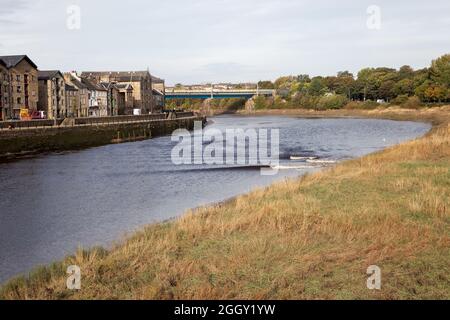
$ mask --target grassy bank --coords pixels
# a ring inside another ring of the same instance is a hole
[[[318,173],[287,181],[240,196],[227,203],[190,212],[176,221],[148,226],[111,250],[96,249],[79,252],[63,261],[35,271],[30,277],[15,279],[0,290],[0,299],[107,299],[114,298],[147,299],[342,299],[365,298],[411,299],[426,298],[450,299],[450,219],[449,210],[450,188],[450,136],[449,113],[446,108],[422,114],[418,111],[396,116],[403,119],[433,121],[434,129],[424,137],[359,159],[348,161]],[[79,292],[66,290],[66,267],[74,264],[80,266],[82,271],[82,288]],[[382,291],[371,291],[366,288],[366,268],[374,263],[382,269]]]

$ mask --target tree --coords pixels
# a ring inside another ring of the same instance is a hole
[[[375,79],[373,75],[375,71],[375,69],[371,68],[365,68],[361,70],[358,73],[357,79],[359,88],[363,92],[360,92],[363,97],[364,102],[367,98],[372,99],[376,97],[376,86]]]
[[[354,92],[355,86],[355,80],[353,74],[347,71],[340,71],[342,72],[338,72],[336,79],[336,87],[335,91],[337,94],[346,95],[348,99],[351,99],[352,95],[353,90]]]
[[[306,83],[311,82],[310,76],[307,74],[301,74],[297,76],[297,81],[301,83]]]
[[[277,79],[274,84],[276,90],[277,89],[289,89],[290,91],[292,83],[297,79],[293,79],[295,78],[291,76],[284,76]]]
[[[378,90],[378,95],[377,97],[386,100],[384,101],[389,101],[395,97],[394,91],[394,87],[396,83],[396,82],[392,80],[388,80],[382,82]]]
[[[401,67],[398,72],[398,77],[401,81],[401,79],[412,78],[414,75],[414,69],[411,67],[407,65],[405,65]]]
[[[414,83],[413,79],[405,78],[396,83],[393,88],[393,94],[396,96],[404,95],[411,96],[414,94]]]
[[[308,89],[308,93],[313,96],[319,96],[324,94],[327,90],[326,84],[324,78],[320,76],[312,78],[312,79]]]
[[[424,95],[426,100],[433,102],[440,102],[447,99],[447,89],[445,86],[437,84],[432,84],[425,89]]]
[[[275,88],[274,84],[270,81],[259,81],[258,84],[259,88],[262,89],[275,89]]]
[[[449,87],[450,83],[450,54],[447,54],[437,59],[432,61],[432,64],[430,70],[431,79],[435,82],[445,86],[445,87]]]

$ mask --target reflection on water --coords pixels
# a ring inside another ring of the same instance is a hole
[[[268,185],[275,180],[299,175],[312,170],[319,164],[306,160],[322,159],[337,160],[357,157],[424,134],[431,127],[420,123],[364,119],[300,119],[284,117],[248,117],[223,116],[214,118],[211,127],[223,130],[227,128],[278,128],[280,132],[280,172],[275,176],[262,176],[258,168],[231,168],[224,166],[174,166],[171,161],[171,150],[176,143],[167,137],[132,143],[105,146],[72,153],[47,155],[14,163],[0,164],[0,283],[39,264],[44,264],[63,257],[74,252],[78,246],[106,245],[145,224],[161,221],[178,216],[187,209],[222,200],[250,190],[256,186]]]

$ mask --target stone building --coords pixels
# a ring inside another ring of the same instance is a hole
[[[8,113],[10,112],[9,91],[9,80],[10,80],[8,68],[6,67],[6,63],[1,60],[0,61],[0,121],[5,121],[8,117]]]
[[[80,100],[79,102],[80,96],[78,90],[75,86],[70,85],[66,83],[65,86],[65,94],[66,94],[65,98],[67,114],[68,117],[79,117],[79,110]]]
[[[153,98],[152,77],[148,71],[128,71],[124,72],[83,72],[82,77],[93,80],[97,83],[104,82],[110,82],[118,84],[130,84],[133,88],[133,107],[140,110],[142,114],[154,113],[158,113],[162,110],[156,106]]]
[[[15,55],[11,56],[0,56],[0,60],[2,61],[2,75],[3,81],[2,100],[2,118],[4,115],[4,119],[19,119],[21,109],[27,109],[31,112],[36,111],[39,97],[38,94],[38,72],[37,67],[31,59],[25,55]],[[5,74],[7,74],[7,78],[5,81]]]
[[[152,86],[154,101],[155,106],[162,111],[165,107],[165,81],[162,79],[152,76]]]
[[[70,85],[77,89],[77,100],[78,102],[76,114],[73,116],[78,117],[89,117],[89,91],[86,85],[82,83],[81,78],[78,77],[76,73],[65,73],[64,76],[65,82]]]
[[[120,113],[118,112],[119,108],[123,108],[123,106],[119,106],[119,89],[118,89],[116,84],[115,83],[105,82],[101,82],[100,85],[107,90],[107,110],[108,116],[116,116]]]
[[[107,101],[108,99],[108,91],[101,85],[90,79],[85,78],[81,77],[81,82],[87,87],[88,91],[88,98],[89,102],[88,115],[90,117],[104,117],[108,115],[107,107],[108,105]]]
[[[118,103],[118,114],[121,115],[132,115],[133,113],[134,106],[133,101],[134,103],[133,94],[133,88],[131,84],[127,84],[125,83],[123,84],[117,84],[115,85],[118,90],[119,90]]]
[[[56,70],[51,70],[47,71],[38,71],[39,91],[39,97],[38,110],[44,111],[48,119],[55,119],[63,118],[68,116],[66,106],[66,97],[64,76],[60,71]]]

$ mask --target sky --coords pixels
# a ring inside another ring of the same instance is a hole
[[[280,76],[301,74],[320,75],[332,75],[344,69],[355,73],[362,68],[383,66],[397,68],[406,64],[416,68],[428,67],[433,59],[450,52],[450,0],[413,1],[397,0],[342,0],[338,1],[310,0],[135,0],[120,1],[102,0],[0,0],[0,55],[27,54],[41,70],[58,69],[62,71],[111,70],[149,70],[153,75],[166,79],[166,84],[185,83],[254,82],[260,80],[274,80]]]

